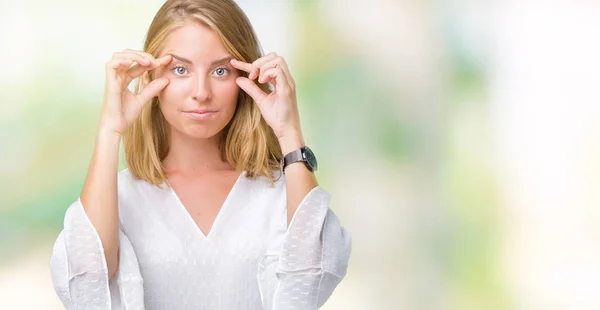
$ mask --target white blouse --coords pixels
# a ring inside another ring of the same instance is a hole
[[[281,309],[316,309],[322,306],[346,273],[351,247],[350,235],[340,224],[338,218],[329,208],[330,195],[320,187],[312,189],[298,207],[289,226],[287,220],[285,177],[281,177],[272,187],[266,177],[247,178],[245,171],[238,178],[220,210],[208,235],[204,235],[172,189],[166,186],[161,189],[145,181],[133,178],[127,168],[118,173],[119,227],[119,264],[117,274],[109,281],[104,252],[99,236],[86,214],[79,199],[66,210],[63,229],[56,240],[51,259],[51,273],[56,292],[67,309],[222,309],[226,310]]]

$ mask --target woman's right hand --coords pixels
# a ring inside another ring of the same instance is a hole
[[[163,89],[168,85],[169,80],[163,77],[155,79],[149,83],[148,71],[167,64],[172,61],[172,56],[168,55],[156,60],[150,53],[127,49],[122,52],[114,53],[112,59],[106,63],[106,78],[105,91],[100,124],[101,129],[117,133],[121,135],[127,130],[128,126],[136,120],[144,106]],[[132,80],[141,76],[145,86],[139,94],[135,94],[130,91],[128,87]],[[137,65],[131,66],[134,62]]]

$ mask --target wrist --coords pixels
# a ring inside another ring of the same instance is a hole
[[[297,130],[292,130],[283,135],[279,138],[279,142],[283,156],[301,147],[305,146],[305,143],[301,133]]]
[[[122,122],[116,120],[108,113],[102,112],[99,120],[98,127],[98,135],[116,135],[120,136],[124,133],[123,126]]]
[[[103,140],[115,140],[120,141],[122,135],[118,132],[111,128],[113,127],[105,126],[100,126],[97,133],[98,139]]]

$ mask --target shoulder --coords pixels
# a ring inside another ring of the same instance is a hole
[[[162,189],[142,179],[135,178],[130,172],[128,168],[126,168],[118,172],[117,178],[118,190],[119,201],[124,202],[132,199],[136,199],[142,196],[148,196],[154,193],[158,193],[163,192],[164,188]]]
[[[285,176],[278,170],[272,170],[273,183],[270,178],[266,176],[258,176],[250,177],[246,176],[246,172],[244,170],[244,177],[240,185],[248,191],[249,197],[252,197],[256,199],[262,204],[278,205],[285,202],[286,197]]]
[[[271,170],[271,176],[273,179],[273,183],[269,177],[261,175],[262,176],[248,177],[246,171],[243,172],[244,178],[247,183],[251,186],[256,189],[262,189],[268,192],[278,192],[285,189],[285,176],[278,170]]]
[[[135,223],[137,218],[144,214],[149,214],[150,210],[154,208],[159,204],[165,200],[165,196],[169,193],[164,186],[162,189],[142,179],[135,178],[127,168],[118,172],[117,177],[118,195],[119,217],[123,230]]]
[[[124,193],[122,194],[126,194],[131,191],[134,187],[139,186],[142,181],[143,183],[143,180],[139,180],[134,178],[131,174],[128,168],[126,168],[118,172],[117,177],[117,181],[119,192],[119,194]]]

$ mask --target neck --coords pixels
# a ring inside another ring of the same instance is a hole
[[[182,134],[175,130],[170,130],[170,145],[169,152],[163,162],[163,166],[167,175],[175,174],[186,175],[195,175],[234,169],[229,163],[221,159],[220,145],[221,133],[209,138],[193,138]]]

